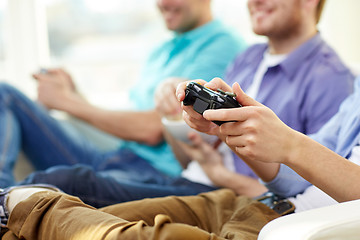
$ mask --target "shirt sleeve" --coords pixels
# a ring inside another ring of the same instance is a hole
[[[262,182],[270,191],[282,197],[286,198],[294,196],[305,191],[305,189],[312,185],[312,184],[307,181],[304,179],[293,170],[287,166],[282,164],[276,177],[276,178],[269,182]]]
[[[349,111],[348,107],[349,103],[353,102],[354,95],[351,95],[342,103],[340,107],[338,112],[322,127],[317,133],[309,135],[312,139],[325,146],[333,151],[335,151],[336,150],[339,134],[342,124],[344,116],[346,116],[346,114],[345,113]]]

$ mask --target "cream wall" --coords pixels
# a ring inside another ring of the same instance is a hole
[[[323,37],[338,53],[346,63],[360,74],[360,16],[359,12],[360,8],[360,0],[327,0],[319,26],[319,29]],[[213,5],[216,16],[220,18],[239,32],[250,44],[256,42],[263,41],[266,39],[257,36],[252,32],[246,5],[247,0],[213,0]]]
[[[360,8],[360,0],[327,0],[321,21],[319,25],[319,28],[323,36],[330,45],[334,48],[347,64],[348,64],[360,75],[360,16],[359,12]]]

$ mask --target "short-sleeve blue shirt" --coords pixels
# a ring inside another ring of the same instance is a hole
[[[215,20],[194,30],[181,34],[175,34],[174,38],[166,42],[154,50],[148,59],[144,67],[140,81],[130,93],[131,100],[134,104],[137,110],[142,111],[154,109],[154,92],[159,83],[171,77],[177,77],[189,79],[203,79],[208,81],[215,77],[223,77],[226,67],[235,57],[240,51],[245,49],[246,45],[242,39],[236,36],[219,21]],[[136,154],[150,162],[154,167],[166,174],[174,176],[180,174],[181,170],[181,166],[176,160],[169,146],[165,143],[155,146],[149,146],[135,142],[125,141],[121,147],[133,150]]]

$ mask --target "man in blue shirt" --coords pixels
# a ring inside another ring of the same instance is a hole
[[[176,176],[180,173],[181,168],[163,138],[160,117],[154,109],[154,90],[157,85],[169,78],[179,78],[183,79],[204,78],[209,80],[216,76],[222,76],[227,65],[245,45],[218,21],[213,19],[211,12],[211,0],[157,1],[158,7],[164,18],[167,28],[174,32],[174,37],[160,46],[153,52],[144,68],[141,80],[133,91],[133,101],[137,108],[133,111],[109,111],[101,109],[92,105],[80,96],[70,76],[61,69],[49,69],[47,73],[34,74],[39,84],[39,101],[49,109],[56,109],[66,112],[124,140],[119,149],[111,152],[104,152],[97,149],[85,139],[75,140],[67,133],[63,129],[59,122],[49,116],[46,110],[39,105],[31,101],[18,91],[10,86],[2,84],[0,90],[2,136],[0,140],[2,151],[0,186],[12,185],[14,181],[12,170],[20,149],[23,149],[26,155],[37,169],[44,169],[57,165],[71,165],[81,163],[85,164],[96,170],[118,169],[123,171],[124,175],[143,179],[158,173],[168,176]]]

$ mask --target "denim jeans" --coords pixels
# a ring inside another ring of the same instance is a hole
[[[108,152],[101,151],[84,138],[76,138],[63,128],[60,122],[50,116],[45,108],[29,99],[16,89],[6,84],[0,84],[0,187],[6,187],[16,184],[13,175],[13,170],[19,151],[23,150],[27,157],[38,171],[32,174],[19,184],[34,183],[47,183],[55,185],[65,192],[79,197],[85,202],[98,207],[115,203],[151,197],[157,197],[171,195],[191,195],[215,189],[211,187],[191,182],[181,178],[172,178],[165,175],[154,168],[146,161],[131,151],[124,149]]]
[[[145,161],[140,159],[134,164],[129,165],[125,164],[121,168],[98,171],[87,165],[63,166],[56,166],[45,171],[41,171],[33,173],[19,184],[46,183],[55,185],[66,193],[77,196],[86,203],[95,207],[102,207],[118,203],[148,198],[161,197],[172,195],[182,196],[187,195],[193,195],[217,189],[217,188],[193,182],[181,177],[170,177],[163,174],[151,166]]]
[[[50,167],[61,165],[87,164],[97,170],[104,170],[121,165],[121,160],[128,161],[127,157],[130,156],[126,151],[120,151],[106,152],[99,150],[85,138],[76,138],[69,131],[65,131],[63,126],[60,122],[49,115],[47,109],[29,99],[19,91],[8,84],[2,83],[0,87],[0,187],[6,187],[14,184],[15,182],[12,172],[20,150],[23,150],[26,156],[37,170],[44,170]],[[132,159],[136,158],[136,154],[131,154]]]

